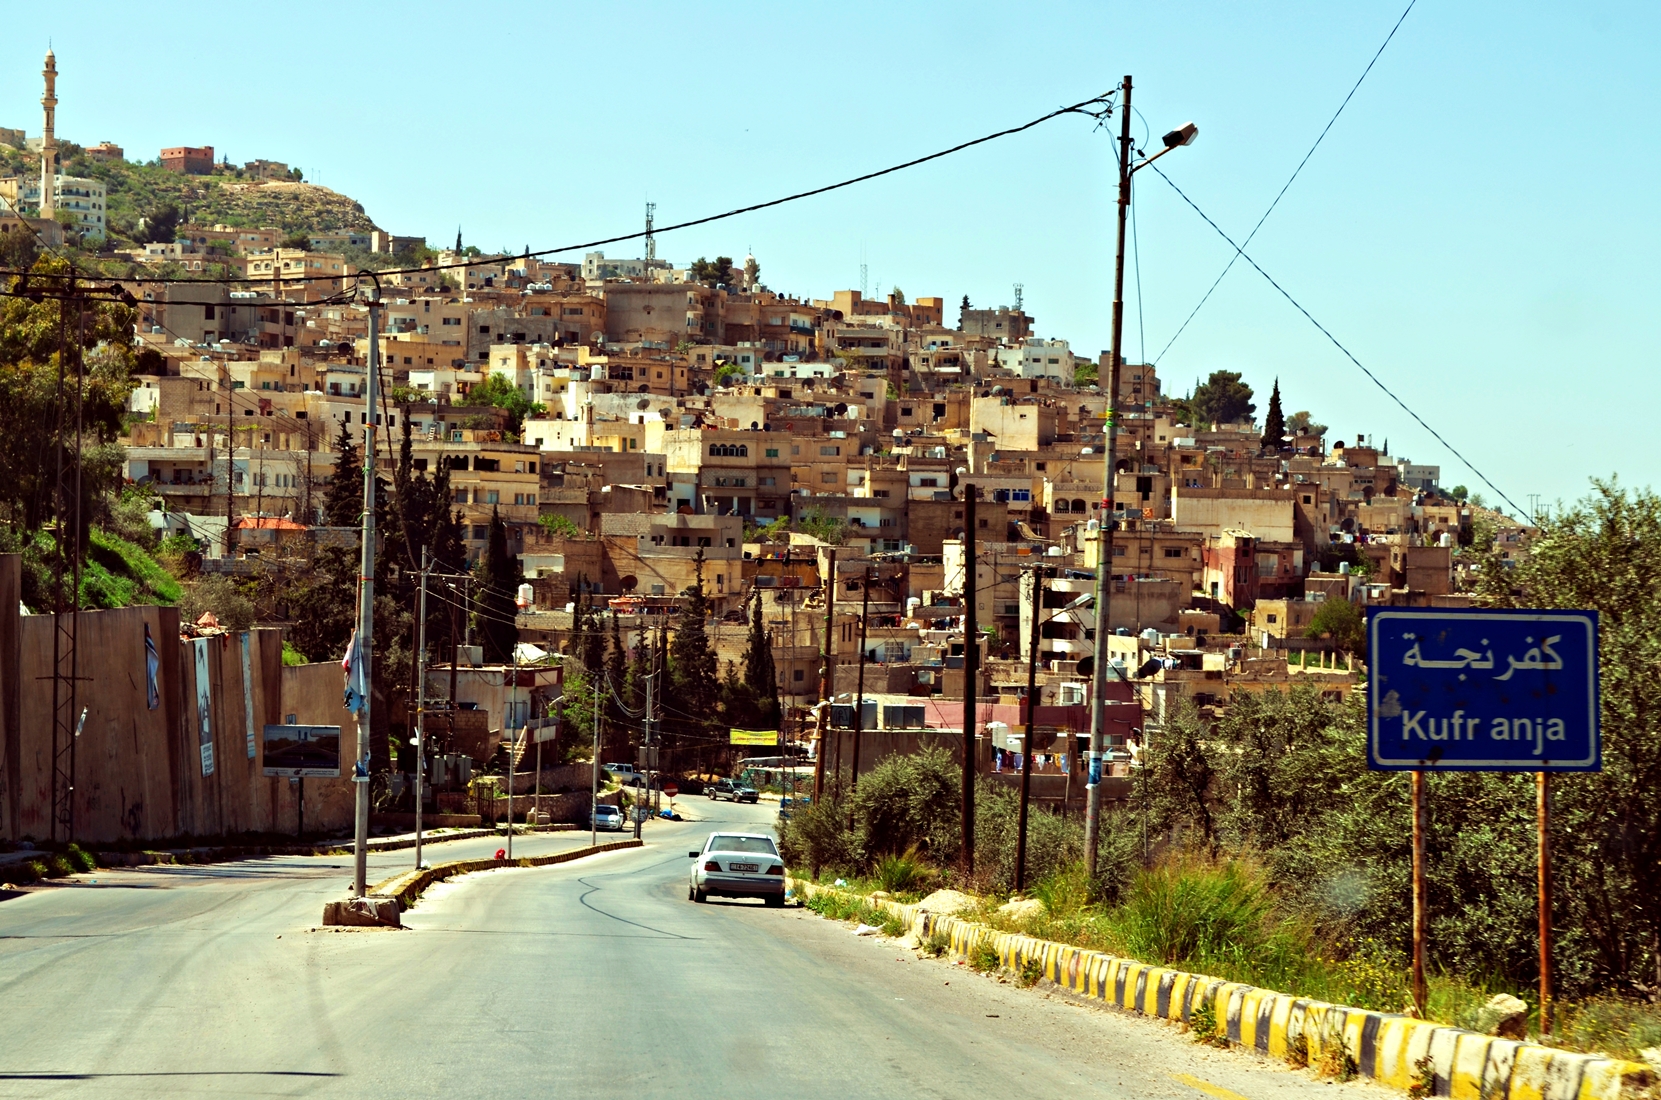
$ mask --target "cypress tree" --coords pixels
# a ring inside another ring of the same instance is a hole
[[[1277,377],[1272,390],[1261,443],[1264,450],[1283,451],[1286,446],[1284,439],[1286,429]]]
[[[772,649],[772,641],[764,628],[762,590],[758,587],[755,591],[747,646],[744,661],[744,681],[755,703],[758,728],[778,728],[780,713],[775,666]]]
[[[505,526],[496,508],[492,510],[486,553],[479,566],[479,593],[476,600],[475,627],[483,648],[483,655],[486,663],[503,663],[511,661],[517,638],[515,595],[521,576],[518,559],[508,552]]]
[[[362,513],[362,463],[352,434],[343,420],[336,443],[336,459],[334,473],[325,496],[322,510],[324,525],[339,527],[360,526]]]

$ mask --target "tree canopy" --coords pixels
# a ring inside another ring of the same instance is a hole
[[[1251,418],[1255,412],[1252,387],[1242,381],[1242,374],[1238,372],[1220,370],[1212,372],[1206,382],[1198,384],[1185,402],[1196,421],[1196,427],[1213,423],[1229,423]]]

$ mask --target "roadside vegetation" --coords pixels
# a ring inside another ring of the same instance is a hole
[[[1357,1007],[1399,1012],[1407,1006],[1410,921],[1408,776],[1366,769],[1364,699],[1330,702],[1308,688],[1240,696],[1212,723],[1192,709],[1174,709],[1151,735],[1128,802],[1105,818],[1096,878],[1082,872],[1082,823],[1035,809],[1029,828],[1029,895],[1042,905],[1000,914],[1013,883],[1014,795],[983,782],[977,793],[975,873],[965,881],[958,871],[958,769],[944,752],[883,760],[849,794],[846,776],[784,826],[780,844],[796,873],[909,902],[942,885],[974,893],[980,908],[965,915],[997,927]],[[1600,611],[1604,771],[1553,777],[1553,846],[1557,987],[1553,1042],[1632,1057],[1661,1037],[1661,714],[1650,703],[1661,638],[1661,497],[1600,482],[1590,497],[1545,523],[1541,535],[1513,566],[1488,555],[1477,572],[1483,603],[1498,607],[1593,608]],[[1468,1027],[1493,993],[1510,992],[1537,1008],[1534,781],[1531,775],[1450,773],[1429,775],[1430,1017]]]

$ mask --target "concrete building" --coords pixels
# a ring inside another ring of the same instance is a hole
[[[214,150],[212,146],[204,147],[175,147],[165,148],[160,151],[159,158],[162,168],[183,174],[210,174],[214,166]]]

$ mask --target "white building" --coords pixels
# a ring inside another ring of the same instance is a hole
[[[107,200],[106,185],[98,180],[71,176],[55,175],[53,179],[53,208],[56,219],[70,230],[89,240],[103,240],[107,231]],[[40,181],[32,176],[27,175],[6,181],[7,186],[0,188],[7,206],[13,206],[24,216],[39,216],[41,189]]]
[[[1027,379],[1050,378],[1064,385],[1072,385],[1074,376],[1074,359],[1067,340],[1027,339],[1016,346],[997,348],[998,366]]]

